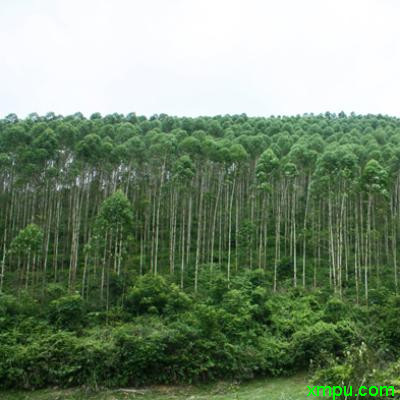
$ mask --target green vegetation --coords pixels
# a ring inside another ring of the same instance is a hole
[[[268,286],[268,275],[262,270],[249,270],[231,277],[229,284],[225,274],[214,272],[213,280],[206,280],[197,294],[185,292],[174,283],[160,275],[148,274],[134,277],[134,282],[125,293],[122,304],[103,311],[77,294],[68,294],[67,288],[50,283],[43,293],[38,293],[36,298],[22,290],[18,298],[4,294],[0,295],[0,380],[2,389],[88,386],[92,388],[140,387],[157,384],[197,383],[221,380],[242,381],[260,377],[275,377],[309,371],[312,381],[336,386],[342,382],[356,386],[369,382],[374,385],[388,383],[396,385],[399,371],[398,324],[394,324],[398,311],[399,297],[384,291],[370,293],[371,306],[360,306],[345,302],[325,291],[294,288],[274,293]]]
[[[307,398],[307,380],[300,376],[287,379],[285,378],[276,378],[266,381],[256,381],[244,384],[220,383],[206,386],[204,385],[195,387],[191,386],[142,388],[138,390],[115,390],[103,391],[98,393],[87,390],[42,390],[31,393],[27,392],[8,392],[4,393],[4,400],[53,400],[57,399],[80,400],[117,400],[132,399],[155,400],[182,400],[186,399],[199,400],[230,400],[234,399],[241,400],[302,400]]]
[[[63,117],[50,113],[45,116],[31,115],[23,121],[13,114],[0,121],[0,385],[2,389],[88,386],[94,388],[192,383],[282,376],[308,371],[313,381],[331,385],[397,383],[400,357],[399,342],[398,248],[400,220],[400,120],[391,117],[332,114],[289,117],[251,118],[244,115],[190,118],[156,115],[152,117],[93,114],[88,120],[79,114]]]

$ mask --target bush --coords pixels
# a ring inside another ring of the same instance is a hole
[[[0,386],[5,387],[39,388],[49,386],[99,385],[110,386],[164,384],[229,379],[247,379],[257,376],[277,376],[311,368],[323,368],[314,376],[320,381],[336,379],[356,381],[360,375],[369,373],[378,357],[372,358],[369,343],[378,344],[376,354],[383,349],[395,348],[399,336],[397,327],[399,298],[391,297],[370,307],[353,307],[336,298],[328,298],[326,292],[310,292],[299,288],[272,294],[266,283],[268,277],[261,269],[232,276],[229,287],[225,278],[215,270],[214,280],[210,280],[208,289],[191,296],[163,277],[150,274],[139,277],[126,295],[124,305],[121,299],[106,311],[94,307],[86,314],[87,304],[78,294],[67,294],[66,289],[59,285],[49,285],[41,299],[48,307],[41,307],[27,294],[22,292],[19,299],[0,294]],[[358,349],[361,345],[368,349],[359,356]],[[380,329],[374,327],[381,316]]]
[[[349,324],[339,325],[319,321],[315,325],[307,327],[297,332],[293,336],[293,340],[292,344],[294,348],[296,363],[299,367],[308,367],[311,361],[318,365],[324,364],[329,356],[341,356],[355,338],[355,334]]]
[[[259,349],[261,356],[260,370],[259,372],[265,375],[278,376],[284,374],[290,374],[294,368],[294,354],[293,349],[289,342],[284,340],[280,340],[272,336],[265,336],[267,335],[259,337],[258,342]]]
[[[380,333],[379,335],[382,341],[384,341],[389,352],[396,356],[400,356],[399,342],[400,344],[400,327],[398,322],[400,319],[400,296],[394,296],[389,299],[387,307],[380,307],[376,316],[379,323],[378,326]],[[379,337],[375,339],[375,340],[379,340]]]
[[[65,329],[79,329],[83,325],[85,317],[85,309],[83,300],[79,294],[70,295],[64,296],[50,302],[49,306],[48,313],[49,320],[55,327]]]
[[[157,328],[149,325],[143,326],[127,325],[115,330],[113,334],[116,348],[116,355],[118,362],[118,385],[142,385],[150,382],[155,378],[157,379],[153,382],[162,381],[158,366],[164,354],[163,341],[164,327],[160,324]]]
[[[11,295],[0,293],[0,327],[7,328],[23,323],[24,320],[30,317],[40,318],[41,314],[39,305],[37,301],[30,296],[25,292],[21,292],[18,299]]]
[[[1,338],[0,365],[0,386],[5,387],[38,388],[55,385],[60,386],[73,386],[85,384],[95,385],[108,383],[111,370],[110,366],[114,364],[113,359],[115,352],[113,342],[96,340],[92,338],[78,338],[70,332],[61,332],[53,333],[47,332],[47,334],[38,336],[25,344],[17,343],[16,338],[11,336]]]
[[[378,378],[377,372],[382,368],[376,356],[374,351],[369,348],[364,342],[359,345],[355,346],[351,346],[341,359],[331,357],[327,365],[315,372],[312,379],[313,383],[317,385],[330,386],[339,385],[353,388],[353,394],[358,393],[360,386],[379,386],[386,383],[385,379]],[[337,398],[344,399],[344,396]]]
[[[44,300],[48,302],[55,300],[67,295],[67,288],[60,284],[53,283],[49,283],[45,289],[44,294],[45,295]]]
[[[20,307],[18,302],[17,301],[13,296],[0,293],[0,327],[4,327],[5,328],[12,318],[16,316],[20,311]]]
[[[324,311],[323,320],[330,323],[336,323],[340,320],[345,319],[348,315],[347,308],[343,301],[336,297],[333,297],[326,303]]]
[[[174,284],[168,284],[162,276],[158,275],[146,274],[138,279],[134,287],[129,290],[125,303],[125,308],[129,313],[138,315],[145,314],[166,314],[171,315],[188,309],[191,304],[190,298]]]

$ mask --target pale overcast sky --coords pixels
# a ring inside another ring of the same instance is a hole
[[[0,0],[0,117],[12,112],[24,117],[33,111],[43,115],[49,111],[65,115],[80,111],[88,116],[92,113],[132,112],[148,115],[163,113],[182,116],[246,113],[250,115],[274,115],[331,112],[381,113],[400,116],[400,0],[4,0]]]

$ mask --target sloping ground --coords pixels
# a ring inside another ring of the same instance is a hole
[[[125,389],[95,393],[91,393],[81,390],[49,390],[30,392],[0,392],[0,399],[5,400],[122,400],[134,399],[151,400],[260,400],[302,400],[307,398],[308,391],[307,386],[307,381],[305,376],[296,376],[289,378],[276,378],[268,380],[260,380],[247,383],[241,385],[229,383],[219,383],[211,385],[195,387],[190,386],[184,387],[170,387],[158,386],[153,388],[143,389]]]

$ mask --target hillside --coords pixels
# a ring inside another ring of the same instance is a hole
[[[400,208],[400,119],[380,115],[330,114],[264,118],[241,115],[189,118],[155,115],[149,118],[132,114],[93,115],[88,119],[79,113],[64,117],[49,113],[44,116],[33,114],[22,120],[13,114],[0,121],[0,387],[5,388],[28,388],[88,386],[98,388],[236,380],[287,375],[309,371],[313,381],[327,384],[397,383],[400,333],[398,283]]]

